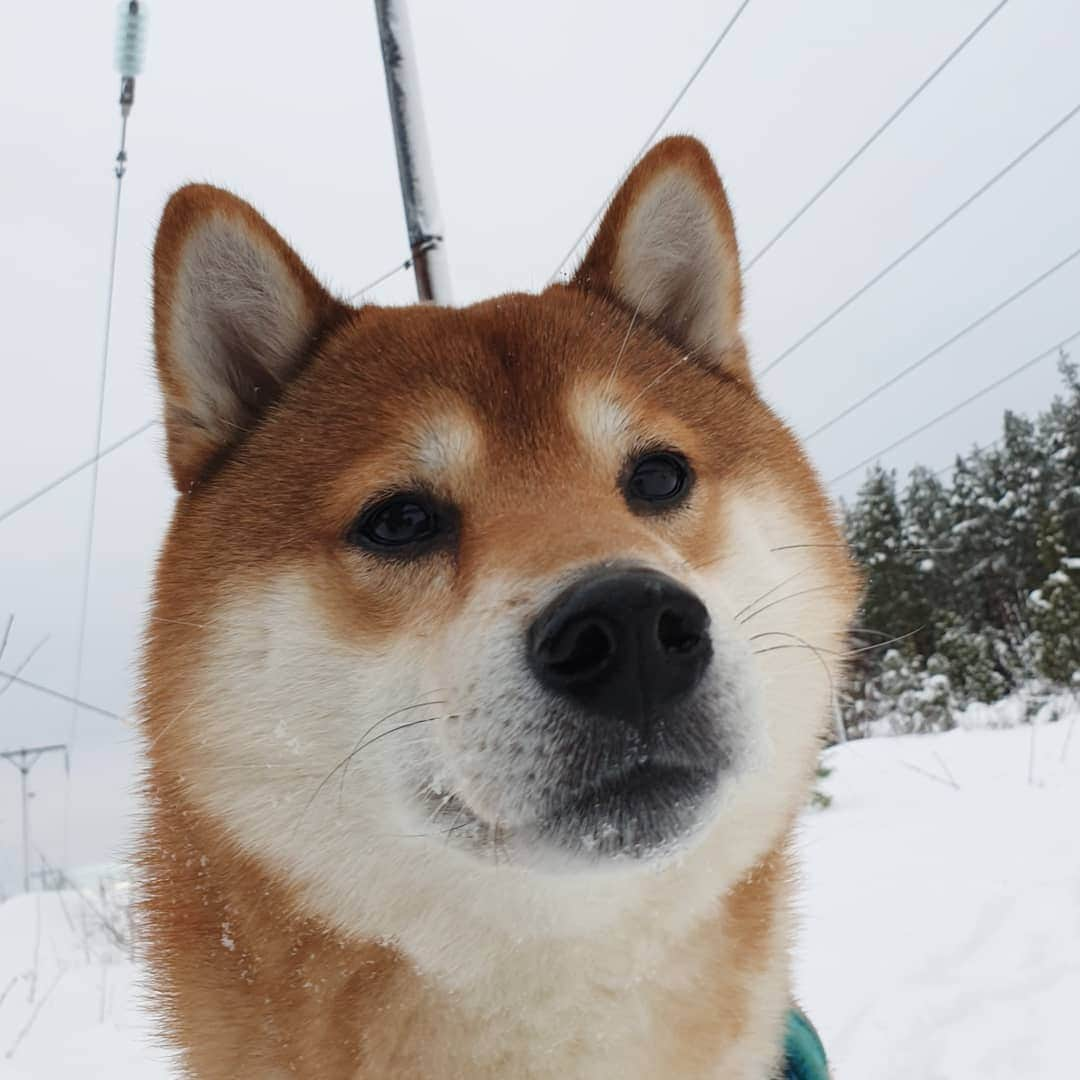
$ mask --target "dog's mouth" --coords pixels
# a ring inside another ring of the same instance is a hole
[[[703,811],[717,791],[721,769],[644,763],[602,778],[573,793],[555,799],[532,828],[536,839],[569,855],[587,856],[599,859],[617,856],[639,859],[651,858],[681,845],[702,821]]]
[[[719,789],[722,767],[686,766],[643,762],[570,788],[561,785],[545,795],[536,814],[512,824],[485,819],[460,796],[428,788],[420,793],[435,835],[449,845],[471,849],[490,858],[489,848],[524,863],[600,863],[616,858],[638,861],[653,859],[678,850],[707,819],[707,809]]]

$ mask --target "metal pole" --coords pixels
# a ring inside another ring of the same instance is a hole
[[[29,808],[28,776],[30,771],[44,754],[52,752],[63,752],[65,756],[65,768],[68,768],[67,744],[54,744],[49,746],[25,747],[10,751],[0,752],[0,760],[6,760],[19,770],[22,808],[23,887],[25,892],[29,892],[30,873]]]
[[[23,893],[29,893],[29,850],[28,787],[27,783],[29,767],[19,765],[21,784],[22,822],[22,848],[23,870]]]
[[[374,0],[385,70],[391,118],[394,133],[402,197],[419,300],[444,304],[451,303],[450,279],[445,254],[443,230],[437,199],[420,94],[419,79],[407,10],[406,0]]]
[[[832,702],[834,725],[838,743],[847,743],[847,738],[840,701],[838,695],[834,693]]]

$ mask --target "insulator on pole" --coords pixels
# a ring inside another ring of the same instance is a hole
[[[122,0],[118,10],[117,28],[115,44],[114,66],[121,77],[120,104],[125,117],[134,101],[135,78],[142,72],[145,58],[145,48],[148,13],[146,5],[138,0]]]

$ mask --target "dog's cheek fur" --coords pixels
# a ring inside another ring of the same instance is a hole
[[[758,1062],[784,1004],[786,925],[781,904],[762,921],[738,912],[737,897],[764,886],[744,876],[779,846],[805,794],[817,739],[811,718],[826,716],[829,682],[817,655],[798,648],[756,656],[759,711],[745,719],[760,750],[757,767],[737,780],[704,838],[663,873],[543,878],[417,836],[416,820],[403,810],[410,766],[438,760],[439,722],[380,739],[340,770],[372,723],[416,702],[443,702],[416,720],[460,709],[484,671],[473,668],[482,640],[518,638],[531,605],[514,593],[488,596],[477,610],[518,612],[486,623],[466,606],[458,621],[363,641],[350,618],[327,618],[327,603],[351,604],[335,585],[338,571],[317,560],[291,572],[278,568],[244,587],[221,585],[198,606],[215,614],[203,627],[167,626],[169,633],[200,644],[186,654],[162,647],[153,654],[158,689],[172,692],[170,709],[155,709],[157,749],[182,778],[184,803],[223,834],[237,855],[270,876],[269,902],[309,913],[345,941],[394,941],[399,972],[423,972],[456,995],[433,1006],[449,1027],[437,1036],[474,1063],[489,1060],[494,1077],[510,1047],[475,1024],[483,1014],[530,1016],[567,1032],[564,1069],[574,1076],[608,1076],[609,1058],[587,1066],[588,1050],[573,1046],[573,1032],[603,1032],[609,1043],[659,1055],[668,1038],[665,1028],[642,1050],[632,1025],[615,1031],[610,1013],[599,1006],[620,986],[648,976],[661,1000],[669,991],[681,1004],[673,1030],[700,1023],[701,1061],[721,1031],[744,1031],[729,1052]],[[713,550],[695,552],[692,570],[670,555],[664,568],[700,591],[718,626],[733,626],[752,650],[772,642],[834,646],[849,613],[855,588],[839,552],[828,520],[813,518],[785,486],[756,485],[752,494],[732,489],[724,501]],[[712,1025],[683,991],[698,978],[712,986],[720,1010],[739,1000],[749,1012]],[[748,957],[716,983],[701,965],[732,963],[730,924],[741,919]],[[402,1008],[439,995],[423,980],[397,997]],[[519,676],[520,658],[510,646],[503,661]],[[777,869],[773,896],[784,895],[783,873]],[[562,1005],[556,1017],[549,997],[556,985]],[[752,642],[758,632],[791,635]],[[699,951],[679,965],[691,941]],[[640,1056],[624,1063],[641,1073]],[[486,673],[498,682],[501,663]]]
[[[408,812],[413,783],[445,767],[471,801],[514,824],[514,797],[546,758],[542,730],[529,720],[550,706],[525,672],[521,653],[522,615],[478,615],[501,610],[497,582],[442,633],[414,634],[366,648],[331,635],[309,578],[298,572],[225,604],[200,666],[201,673],[173,739],[185,754],[184,771],[192,795],[284,874],[328,898],[327,915],[340,903],[335,923],[355,930],[360,917],[382,936],[385,907],[397,905],[396,928],[402,928],[403,895],[416,898],[418,913],[428,905],[432,867],[424,860],[414,864],[407,853],[424,847],[421,837],[397,835],[424,825]],[[803,639],[822,647],[822,626],[841,633],[848,606],[844,586],[815,548],[776,552],[807,528],[771,494],[731,502],[726,545],[732,553],[688,578],[706,600],[719,631],[729,625],[753,647]],[[738,718],[752,767],[739,777],[716,828],[719,864],[710,855],[709,897],[719,881],[737,876],[768,848],[804,790],[818,734],[804,717],[827,715],[830,661],[802,648],[765,653],[757,659],[758,708]],[[366,891],[374,877],[396,882],[390,897],[376,898]],[[468,860],[446,843],[447,873],[459,874]],[[754,602],[789,577],[791,583],[759,603],[779,602],[757,616]],[[388,864],[398,865],[406,880],[385,872]],[[758,633],[783,635],[749,642]]]

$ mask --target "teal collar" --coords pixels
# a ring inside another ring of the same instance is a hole
[[[786,1025],[784,1070],[781,1075],[782,1080],[828,1080],[828,1066],[823,1044],[815,1029],[801,1010],[793,1007],[788,1012]]]

